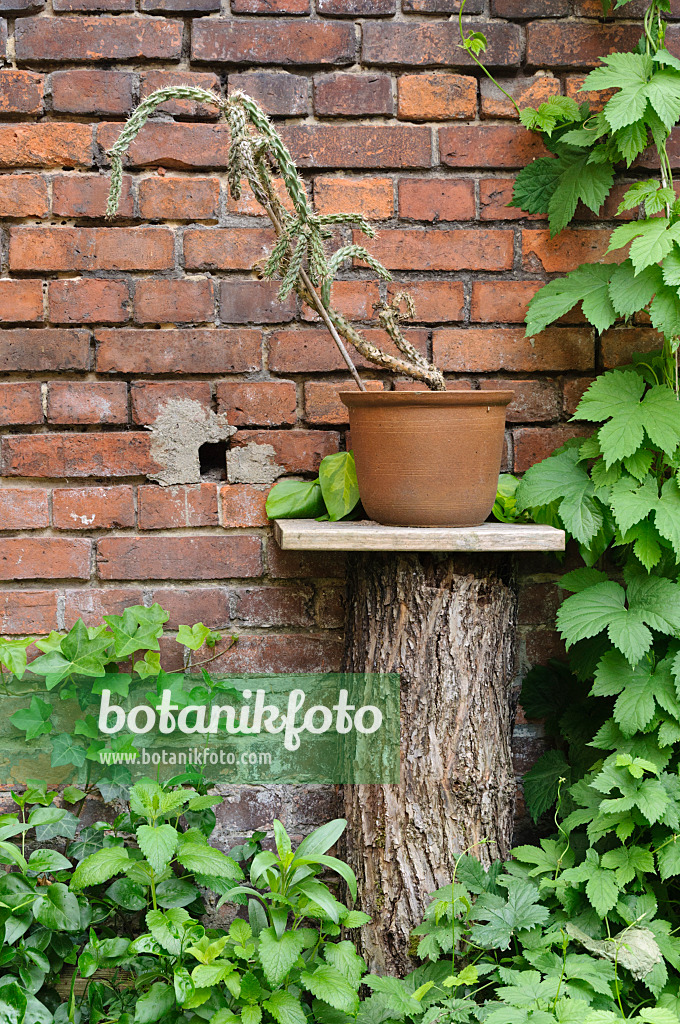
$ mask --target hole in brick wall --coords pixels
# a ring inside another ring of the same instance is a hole
[[[215,480],[226,480],[226,469],[227,443],[225,439],[217,442],[207,442],[199,446],[200,475],[202,479]]]

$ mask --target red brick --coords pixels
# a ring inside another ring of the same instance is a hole
[[[293,634],[240,635],[236,644],[223,655],[212,663],[211,670],[229,673],[259,673],[263,674],[286,673],[335,672],[340,670],[342,654],[342,639],[326,634]]]
[[[477,80],[473,77],[440,73],[429,73],[413,75],[401,75],[398,80],[398,117],[405,120],[420,121],[431,121],[475,118],[477,110]]]
[[[576,411],[576,409],[583,395],[593,381],[594,377],[578,377],[580,378],[566,379],[563,386],[563,411],[568,416],[572,416]]]
[[[401,178],[399,182],[399,213],[401,218],[434,222],[471,220],[475,218],[474,181],[448,178],[418,179]]]
[[[49,208],[48,186],[46,180],[38,175],[30,174],[24,174],[18,175],[8,174],[0,176],[0,217],[43,217],[47,215]]]
[[[495,17],[513,19],[527,19],[533,17],[540,18],[561,17],[569,14],[568,0],[492,0],[491,9]]]
[[[90,346],[88,334],[83,330],[54,330],[19,329],[0,331],[0,369],[8,371],[21,370],[31,371],[80,369],[85,370],[89,368]]]
[[[357,390],[357,385],[352,381],[335,382],[329,383],[313,381],[305,381],[304,388],[305,421],[314,425],[327,425],[338,426],[349,425],[349,411],[339,397],[339,391],[352,391]],[[381,381],[364,381],[365,388],[370,391],[381,391],[385,388]]]
[[[79,174],[77,175],[57,175],[53,180],[53,211],[55,215],[68,217],[103,218],[105,215],[110,185],[110,177],[96,174]],[[134,214],[132,187],[132,179],[124,174],[121,189],[121,197],[116,217],[121,218],[132,218]]]
[[[294,424],[297,418],[296,403],[296,390],[293,382],[283,381],[263,381],[259,382],[224,382],[217,385],[216,392],[219,412],[227,413],[228,423],[237,426],[257,426],[268,427]]]
[[[108,588],[104,589],[82,588],[65,591],[64,624],[69,629],[73,626],[78,618],[82,618],[87,626],[94,626],[102,623],[104,615],[121,615],[125,608],[134,605],[142,605],[144,601],[144,594],[141,588]]]
[[[104,538],[98,542],[98,574],[101,579],[216,579],[258,576],[261,572],[261,542],[258,537],[238,535],[209,536],[165,536],[160,544],[156,537],[133,536]]]
[[[544,629],[533,629],[528,632],[526,639],[525,657],[527,666],[546,665],[550,659],[554,658],[564,660],[566,656],[566,652],[564,642],[556,631]]]
[[[638,327],[616,327],[604,332],[601,337],[601,348],[603,364],[606,369],[628,364],[635,353],[653,351],[660,348],[662,344],[662,338],[656,331]]]
[[[251,269],[254,263],[267,258],[274,241],[274,229],[247,228],[209,229],[188,229],[184,236],[184,248],[186,269],[219,269],[238,270]]]
[[[90,126],[81,124],[53,122],[43,122],[36,124],[16,124],[0,126],[0,168],[46,167],[68,167],[89,166],[92,162],[92,139]]]
[[[266,498],[270,488],[244,484],[228,484],[220,487],[219,499],[220,503],[220,522],[222,526],[227,528],[246,527],[259,527],[268,525],[269,521],[265,509]]]
[[[269,366],[272,371],[277,373],[346,371],[347,367],[328,332],[320,329],[280,330],[271,336]],[[361,331],[365,337],[386,351],[396,354],[397,351],[383,331],[370,329]],[[427,352],[427,331],[415,329],[406,331],[407,338],[422,352]],[[366,368],[376,371],[375,365],[364,359],[352,350],[351,354],[356,366]]]
[[[440,153],[441,162],[446,165],[459,168],[484,167],[523,167],[535,158],[550,155],[538,136],[528,131],[521,125],[488,125],[482,124],[446,127],[439,130]]]
[[[237,21],[210,18],[197,20],[193,25],[191,53],[193,60],[234,64],[273,64],[280,65],[303,64],[352,63],[355,55],[355,40],[353,26],[342,24],[328,24],[279,20]]]
[[[76,271],[113,270],[155,270],[172,268],[174,261],[173,235],[168,229],[159,227],[121,228],[16,227],[10,230],[9,262],[11,270],[72,270]]]
[[[66,71],[57,71],[52,74],[51,79],[53,106],[56,111],[69,113],[120,114],[127,114],[134,106],[133,88],[135,83],[133,75],[128,72],[104,71],[85,69],[74,69]]]
[[[83,539],[71,539],[47,537],[0,538],[0,580],[34,579],[89,578],[90,572],[90,541]]]
[[[567,229],[551,240],[547,229],[531,230],[524,230],[522,240],[522,257],[523,267],[530,272],[544,270],[548,272],[562,272],[570,270],[584,262],[619,262],[622,256],[619,251],[606,255],[610,234],[607,228],[595,228],[593,229]]]
[[[605,104],[615,93],[616,89],[606,90],[582,90],[582,86],[585,80],[586,75],[570,75],[566,77],[565,88],[565,94],[579,103],[588,102],[593,113],[601,111]]]
[[[375,320],[376,314],[374,307],[380,301],[379,287],[377,282],[361,281],[342,281],[334,281],[331,287],[331,305],[348,319],[354,321],[366,321]],[[320,322],[320,315],[310,307],[304,304],[302,310],[304,320],[311,322]]]
[[[310,10],[310,0],[231,0],[231,8],[233,13],[240,14],[263,15],[281,14],[300,15],[308,14]]]
[[[228,625],[230,617],[229,591],[223,587],[184,587],[178,588],[160,588],[153,591],[152,600],[160,604],[170,615],[164,629],[176,629],[182,624],[192,624],[199,621],[214,629]]]
[[[433,346],[435,363],[442,369],[457,372],[506,370],[511,371],[533,371],[588,370],[594,367],[594,343],[592,332],[585,328],[549,328],[534,339],[526,339],[522,328],[459,328],[434,331]]]
[[[250,187],[246,181],[242,181],[241,195],[237,201],[227,191],[227,212],[241,216],[254,216],[263,218],[267,215],[255,197]],[[274,191],[286,209],[293,213],[294,207],[281,177],[273,177],[273,183]]]
[[[333,431],[301,430],[239,430],[231,439],[232,448],[242,447],[251,443],[271,445],[274,449],[273,461],[288,473],[317,473],[322,458],[339,450],[339,435]]]
[[[218,511],[217,486],[214,482],[188,486],[163,487],[156,485],[140,486],[138,490],[138,524],[140,530],[211,526],[219,526]]]
[[[38,590],[27,589],[20,591],[3,590],[0,594],[0,632],[5,635],[47,634],[50,630],[58,628],[57,615],[57,592],[52,590]]]
[[[134,0],[53,0],[53,9],[57,12],[109,13],[134,11]]]
[[[42,9],[45,4],[45,0],[0,0],[0,11],[2,15],[15,14],[20,16],[29,13],[33,13]]]
[[[640,30],[638,25],[598,24],[568,21],[554,23],[537,21],[528,24],[526,30],[527,46],[526,59],[528,64],[554,67],[586,67],[595,66],[603,56],[615,51],[624,51],[633,49],[638,41]]]
[[[147,12],[168,13],[176,12],[179,13],[203,13],[220,10],[220,0],[140,0],[140,10]]]
[[[282,72],[256,72],[245,74],[230,74],[228,80],[228,91],[230,95],[237,90],[243,91],[257,101],[266,113],[273,116],[293,116],[304,115],[308,113],[307,81],[305,77]]]
[[[501,229],[449,229],[424,231],[418,229],[402,230],[384,230],[377,239],[371,241],[371,254],[389,269],[410,269],[422,271],[445,271],[466,269],[487,271],[508,269],[512,267],[514,255],[513,232]],[[355,241],[361,244],[359,233],[355,232]]]
[[[488,322],[525,323],[528,303],[544,282],[540,281],[475,281],[472,286],[471,321]]]
[[[220,82],[218,76],[210,72],[169,71],[165,70],[151,70],[140,73],[140,99],[145,99],[152,93],[159,89],[180,85],[189,85],[213,93],[220,99]],[[219,115],[219,107],[208,103],[202,104],[196,101],[187,99],[176,99],[167,101],[155,109],[179,117],[216,119]]]
[[[430,66],[440,66],[447,67],[473,64],[472,59],[460,48],[460,37],[457,21],[441,22],[408,22],[382,24],[378,22],[366,22],[363,27],[363,61],[368,64]],[[504,67],[519,66],[521,53],[521,37],[519,26],[475,21],[474,28],[486,36],[488,45],[483,62],[488,66]]]
[[[520,209],[507,206],[512,198],[514,182],[514,178],[501,178],[493,177],[481,179],[479,185],[480,209],[480,217],[481,221],[498,220],[528,219],[533,220],[540,219],[541,215],[529,215]],[[546,215],[542,215],[545,220]]]
[[[99,15],[91,17],[73,17],[66,19],[31,17],[22,20],[16,24],[16,55],[19,60],[74,62],[78,61],[152,59],[175,59],[181,56],[182,22],[130,16],[114,16]]]
[[[131,386],[131,403],[133,424],[150,424],[155,421],[164,405],[170,400],[185,398],[201,404],[208,410],[211,406],[211,393],[210,382],[204,381],[160,382],[134,381]]]
[[[514,397],[507,409],[507,422],[541,422],[559,419],[560,407],[558,392],[553,382],[541,380],[528,380],[506,379],[491,380],[484,378],[479,381],[482,389],[501,390],[513,390]]]
[[[83,279],[50,281],[48,288],[49,314],[51,322],[60,324],[79,323],[118,323],[127,321],[130,315],[128,306],[129,294],[127,282],[119,281],[84,278]]]
[[[538,74],[531,77],[520,77],[513,79],[504,79],[499,83],[521,108],[529,106],[536,108],[553,96],[560,95],[560,82],[550,74]],[[481,104],[481,115],[485,118],[507,118],[513,120],[517,119],[517,111],[508,98],[487,78],[480,81]]]
[[[197,329],[180,331],[165,330],[161,333],[151,330],[104,330],[96,332],[97,346],[97,371],[102,372],[135,373],[169,373],[176,374],[252,372],[261,369],[262,356],[261,352],[262,336],[260,331],[244,329]],[[0,334],[0,368],[2,365],[2,338]]]
[[[49,422],[63,424],[96,424],[127,423],[127,388],[123,382],[80,382],[52,381],[49,385],[47,405],[47,417]]]
[[[460,8],[460,0],[402,0],[402,11],[405,13],[458,13]],[[465,12],[467,15],[474,14],[479,14],[483,12],[484,6],[482,0],[474,0],[465,4]]]
[[[235,598],[235,610],[234,619],[245,626],[255,626],[268,627],[287,626],[308,627],[314,624],[313,607],[313,590],[309,587],[255,587],[251,588],[236,589],[233,593]]]
[[[317,592],[316,618],[319,626],[327,628],[339,628],[343,626],[345,621],[345,586],[331,586],[324,584]]]
[[[43,416],[40,385],[38,381],[33,382],[0,382],[0,425],[34,424],[42,422]]]
[[[415,322],[438,323],[461,320],[463,316],[464,298],[463,282],[435,280],[437,281],[421,281],[395,282],[388,285],[388,294],[390,298],[402,291],[409,292],[415,303]]]
[[[147,431],[133,432],[109,432],[100,434],[86,433],[78,434],[52,433],[6,437],[2,439],[3,472],[8,476],[45,477],[116,477],[137,476],[158,471],[160,467],[154,462],[149,453],[151,439]]]
[[[134,318],[139,323],[192,323],[214,320],[214,299],[212,282],[208,279],[181,280],[149,279],[138,282],[135,289],[134,306]]]
[[[5,68],[0,70],[0,115],[7,114],[38,114],[42,112],[43,100],[43,76],[26,71]]]
[[[314,76],[314,109],[317,116],[331,116],[354,117],[386,115],[390,117],[394,113],[392,94],[392,81],[389,75],[377,73],[371,74],[355,74],[339,72],[334,72],[329,74]]]
[[[42,489],[3,487],[0,491],[0,530],[28,530],[44,528],[49,526],[48,492]]]
[[[139,183],[139,206],[140,216],[145,219],[178,220],[216,220],[219,214],[219,178],[171,178],[154,176],[142,179]]]
[[[515,472],[523,472],[537,462],[546,458],[569,439],[576,436],[583,436],[591,434],[593,428],[568,424],[549,427],[523,427],[513,430],[514,464]]]
[[[291,125],[281,129],[281,134],[296,164],[303,168],[336,168],[340,169],[429,168],[431,163],[431,130],[425,126],[385,125],[335,125],[315,124],[311,125]]]
[[[282,323],[294,319],[296,306],[295,296],[292,292],[285,301],[281,302],[278,298],[280,283],[276,281],[237,280],[229,279],[220,282],[220,314],[222,322],[231,324],[246,323]]]
[[[376,17],[393,15],[396,10],[396,0],[316,0],[317,11],[321,15],[333,17]]]
[[[391,178],[383,177],[367,177],[363,178],[336,176],[319,176],[314,179],[314,200],[317,211],[322,214],[333,213],[359,213],[368,219],[390,219],[394,212],[393,183]]]
[[[43,320],[43,301],[42,282],[34,280],[14,280],[0,279],[0,322],[29,322]]]
[[[135,521],[133,490],[130,486],[121,485],[117,486],[74,488],[55,488],[53,492],[53,524],[56,529],[73,530],[108,529],[134,527]]]
[[[344,577],[346,554],[341,552],[315,552],[283,551],[273,540],[269,540],[267,546],[268,575],[275,579],[297,579],[315,577],[321,579],[331,578],[336,579]]]

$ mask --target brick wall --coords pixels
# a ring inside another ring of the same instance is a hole
[[[238,203],[228,197],[224,172],[228,141],[212,110],[184,101],[170,104],[133,144],[117,222],[105,226],[106,150],[135,103],[161,85],[189,82],[222,92],[243,87],[274,116],[322,212],[360,209],[381,228],[373,250],[415,297],[419,317],[409,334],[454,380],[515,388],[507,432],[506,468],[522,471],[569,435],[568,417],[595,370],[621,362],[635,347],[654,343],[643,328],[610,331],[599,341],[577,317],[529,343],[521,328],[527,302],[546,275],[603,255],[608,231],[584,211],[580,224],[551,242],[544,222],[506,207],[516,169],[545,150],[512,119],[512,110],[458,48],[455,0],[315,0],[248,0],[171,0],[0,0],[4,63],[0,75],[0,215],[3,219],[0,291],[0,415],[3,477],[0,496],[0,633],[27,633],[67,627],[81,614],[89,623],[130,603],[160,601],[171,613],[170,626],[201,620],[214,626],[230,622],[242,639],[214,668],[249,671],[332,669],[339,664],[343,559],[282,554],[267,533],[263,484],[219,480],[215,465],[200,483],[166,489],[151,481],[157,469],[149,430],[167,400],[188,399],[238,427],[231,444],[268,443],[276,463],[290,473],[313,473],[323,455],[344,447],[346,419],[335,392],[347,381],[330,340],[309,313],[276,299],[276,287],[255,279],[249,268],[266,253],[272,235],[247,192]],[[466,22],[489,36],[488,60],[507,89],[524,104],[575,91],[600,54],[637,40],[634,3],[604,24],[595,0],[468,0]],[[521,608],[524,662],[539,662],[555,651],[553,560],[527,558]],[[331,810],[318,793],[233,795],[232,831],[259,824],[262,806],[281,805],[290,825],[303,829]],[[338,306],[370,330],[379,287],[355,269],[334,290]],[[536,732],[518,725],[518,768],[536,751]],[[375,369],[364,367],[375,388],[393,385]],[[677,50],[679,25],[670,26],[667,44]]]

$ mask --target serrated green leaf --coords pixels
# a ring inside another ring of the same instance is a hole
[[[565,276],[551,281],[537,292],[531,300],[528,307],[526,337],[534,336],[581,302],[584,314],[598,330],[604,331],[616,321],[616,313],[609,294],[609,281],[616,267],[610,264],[584,264]]]
[[[259,940],[258,957],[268,981],[273,985],[279,985],[284,979],[297,960],[304,947],[304,938],[296,932],[287,931],[279,938],[271,926],[260,931]]]
[[[111,847],[99,850],[85,858],[77,867],[72,877],[70,885],[72,890],[78,890],[107,881],[114,876],[125,871],[130,864],[128,852],[124,847]]]
[[[646,268],[637,275],[631,260],[627,259],[613,269],[609,283],[609,294],[614,309],[618,315],[628,317],[645,308],[650,302],[661,283],[661,271],[657,265]]]
[[[137,841],[144,855],[156,874],[161,874],[167,866],[176,850],[178,838],[177,830],[169,824],[165,823],[157,826],[142,825],[138,827],[136,833]]]

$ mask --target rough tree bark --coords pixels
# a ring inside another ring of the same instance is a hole
[[[511,755],[512,703],[511,690],[515,659],[516,592],[508,556],[375,553],[350,556],[344,670],[354,672],[398,672],[401,678],[401,784],[345,786],[346,854],[359,879],[358,905],[374,919],[362,931],[363,952],[372,970],[399,974],[415,966],[409,956],[410,932],[422,917],[428,893],[451,882],[456,856],[477,842],[489,841],[471,851],[484,862],[508,855],[511,844],[515,786]]]

